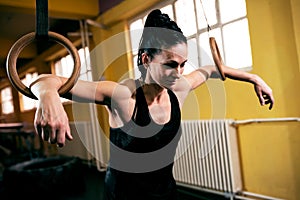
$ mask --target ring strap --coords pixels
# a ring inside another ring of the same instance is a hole
[[[48,39],[48,32],[49,28],[48,23],[49,25],[48,18],[48,0],[36,0],[36,36],[35,34],[36,39]]]

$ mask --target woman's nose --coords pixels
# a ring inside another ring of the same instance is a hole
[[[174,69],[175,73],[174,73],[176,78],[179,78],[181,74],[181,70],[182,70],[180,65],[179,65]]]

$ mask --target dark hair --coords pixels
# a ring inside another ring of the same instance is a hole
[[[146,75],[146,71],[143,66],[142,59],[142,54],[147,53],[151,60],[156,54],[161,53],[162,49],[167,49],[177,44],[183,43],[187,43],[187,40],[180,28],[178,27],[177,23],[170,19],[167,14],[163,14],[160,10],[156,9],[156,10],[151,11],[147,18],[145,23],[144,28],[140,41],[139,46],[137,63],[143,79],[144,79]]]

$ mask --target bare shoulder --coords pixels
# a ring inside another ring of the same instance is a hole
[[[136,84],[134,79],[126,79],[120,82],[121,87],[122,86],[127,87],[131,93],[134,93],[136,89]]]
[[[191,90],[191,86],[188,81],[183,75],[181,78],[176,81],[176,83],[172,89],[172,90],[175,94],[178,99],[179,102],[181,106],[182,106],[186,98]]]
[[[112,95],[112,99],[117,100],[122,100],[131,99],[136,89],[135,82],[133,79],[126,79],[117,84],[114,91]]]
[[[111,97],[111,101],[107,104],[109,112],[110,117],[109,122],[111,127],[119,127],[123,125],[126,122],[130,120],[133,110],[135,102],[134,98],[135,90],[136,90],[135,81],[132,79],[127,79],[118,83]]]

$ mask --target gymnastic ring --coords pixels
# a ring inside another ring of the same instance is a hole
[[[210,37],[209,40],[210,47],[213,59],[215,63],[217,69],[220,75],[221,80],[223,81],[227,78],[226,77],[223,70],[223,65],[224,67],[223,63],[218,47],[216,41],[214,37]]]
[[[16,67],[17,59],[20,53],[27,45],[35,40],[36,32],[32,32],[23,36],[14,43],[9,52],[7,57],[6,66],[8,77],[13,86],[19,91],[23,94],[30,98],[37,99],[30,89],[23,84],[20,79]],[[76,48],[68,39],[61,35],[57,33],[49,31],[48,34],[49,39],[58,43],[62,45],[66,48],[73,58],[74,62],[74,67],[73,71],[71,75],[64,85],[62,85],[58,92],[61,96],[68,92],[74,85],[79,78],[80,70],[80,65],[81,65],[79,56],[78,52]]]

